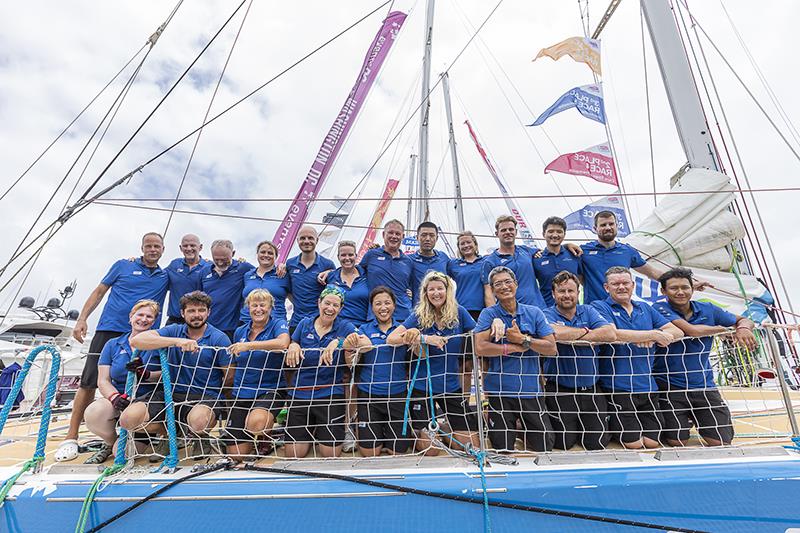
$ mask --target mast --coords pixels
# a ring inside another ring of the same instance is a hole
[[[668,0],[641,0],[641,5],[651,38],[679,136],[690,167],[703,168],[719,171],[716,154],[687,56]]]
[[[463,207],[461,199],[461,186],[458,163],[451,105],[449,85],[449,73],[444,71],[442,78],[445,107],[449,133],[449,142],[453,171],[453,177],[455,189],[455,207],[456,211],[458,228],[459,232],[463,232],[465,229]]]
[[[416,161],[417,156],[411,153],[410,160],[409,179],[407,208],[406,219],[406,231],[409,231],[415,219],[414,216],[414,207],[412,199],[414,195],[415,187],[416,183],[415,179]]]
[[[430,101],[429,97],[430,87],[431,55],[432,45],[433,23],[435,0],[427,0],[426,26],[425,33],[423,66],[421,95],[422,99],[422,104],[420,111],[419,158],[418,194],[420,199],[418,204],[416,225],[429,218],[428,185],[428,172],[429,160],[428,147],[429,143],[428,134],[430,111]]]

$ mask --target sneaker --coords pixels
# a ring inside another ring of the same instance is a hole
[[[158,463],[162,461],[170,453],[169,440],[168,438],[162,438],[154,446],[154,453],[149,458],[149,463]],[[179,450],[185,447],[185,443],[184,439],[178,438],[177,441]]]
[[[351,426],[346,427],[345,439],[341,450],[345,453],[349,453],[353,452],[356,448],[356,438]]]
[[[219,439],[208,436],[200,436],[192,440],[192,456],[226,455],[227,449],[226,445]]]

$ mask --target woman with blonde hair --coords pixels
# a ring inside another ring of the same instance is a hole
[[[456,302],[456,283],[447,275],[430,270],[421,282],[419,302],[410,316],[387,337],[387,344],[404,344],[410,346],[416,361],[412,361],[412,395],[411,413],[414,419],[413,428],[419,431],[427,425],[436,427],[437,414],[445,414],[454,438],[458,443],[479,446],[476,414],[469,411],[468,400],[462,390],[460,366],[464,357],[465,334],[475,328],[475,322],[466,309]],[[428,450],[431,442],[420,433],[417,442],[419,450]],[[429,412],[431,403],[438,412]]]
[[[284,352],[291,342],[286,320],[273,315],[274,297],[265,289],[255,289],[246,296],[245,305],[249,311],[249,320],[235,331],[233,344],[227,350],[233,357],[236,368],[233,381],[232,395],[233,399],[226,429],[229,455],[238,460],[254,453],[257,438],[268,433],[286,401],[286,381],[283,371]]]
[[[87,428],[104,441],[104,445],[85,464],[102,464],[114,453],[113,446],[117,438],[116,427],[120,414],[133,400],[126,392],[126,384],[129,371],[135,372],[138,386],[134,388],[134,398],[141,398],[152,392],[161,375],[158,351],[138,352],[137,357],[133,358],[133,350],[130,345],[130,339],[152,328],[160,310],[159,304],[151,300],[140,300],[134,305],[129,314],[131,332],[110,340],[105,344],[98,362],[98,388],[102,396],[88,406],[84,415]],[[142,385],[149,381],[152,385]]]

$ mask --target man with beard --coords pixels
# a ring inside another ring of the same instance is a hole
[[[209,296],[214,303],[208,319],[210,324],[225,333],[228,338],[232,338],[239,323],[239,316],[243,301],[244,274],[255,268],[249,262],[233,259],[235,252],[233,243],[229,240],[220,239],[214,241],[211,246],[212,263],[206,264],[200,272],[201,290]]]
[[[198,236],[190,233],[182,237],[179,248],[184,256],[172,260],[165,269],[169,279],[169,296],[167,325],[183,322],[180,311],[180,298],[185,294],[200,289],[201,285],[200,271],[210,262],[200,256],[203,246]]]
[[[615,327],[602,317],[593,306],[578,304],[579,280],[572,272],[562,271],[553,278],[551,285],[555,305],[543,311],[555,333],[558,353],[556,358],[546,358],[543,363],[543,374],[545,378],[545,399],[556,436],[554,448],[568,450],[578,442],[587,450],[603,449],[608,443],[611,437],[607,432],[607,404],[605,396],[596,385],[598,378],[598,355],[596,346],[563,343],[571,341],[583,341],[597,343],[607,343],[616,341]]]
[[[534,256],[534,272],[540,288],[542,296],[547,306],[551,308],[554,304],[553,280],[556,275],[565,270],[581,278],[582,274],[581,257],[577,257],[562,244],[565,238],[567,226],[565,221],[559,217],[552,216],[546,219],[543,224],[543,236],[546,242],[546,248]]]
[[[233,383],[234,371],[231,357],[225,348],[230,345],[230,340],[224,333],[209,323],[212,300],[208,295],[200,291],[194,291],[183,296],[180,301],[182,317],[186,323],[169,325],[162,328],[142,333],[131,339],[131,347],[140,350],[157,350],[168,347],[170,373],[173,383],[173,398],[176,420],[198,437],[194,455],[205,455],[216,447],[209,441],[208,433],[215,425],[220,415],[220,403],[223,386],[229,386]],[[144,430],[164,434],[165,403],[163,388],[155,390],[148,400],[134,402],[120,414],[120,426],[130,431]],[[168,449],[163,445],[155,451],[163,456]]]
[[[617,233],[617,220],[615,214],[610,211],[599,211],[594,218],[594,229],[597,236],[597,240],[581,245],[583,252],[581,257],[584,277],[584,303],[589,304],[597,300],[603,300],[608,296],[604,288],[606,270],[615,266],[635,269],[638,272],[652,279],[658,279],[662,271],[646,263],[637,250],[627,244],[616,241]]]
[[[166,272],[159,267],[158,263],[164,251],[163,239],[160,234],[152,232],[143,235],[141,247],[142,255],[132,260],[122,259],[115,262],[106,275],[86,300],[73,330],[73,337],[82,344],[88,330],[87,320],[108,292],[109,295],[93,336],[82,374],[80,388],[75,395],[68,432],[55,454],[56,461],[66,461],[74,459],[78,454],[78,433],[86,409],[94,399],[97,386],[98,360],[106,342],[130,331],[129,312],[139,300],[153,300],[162,306],[166,295],[169,280]],[[160,313],[154,325],[160,324]]]
[[[359,263],[366,273],[367,281],[370,292],[380,286],[388,287],[396,295],[396,306],[394,317],[398,322],[403,322],[409,315],[411,311],[411,291],[414,265],[410,258],[400,250],[404,233],[404,225],[398,220],[394,219],[389,221],[384,225],[383,234],[384,244],[380,247],[368,250]],[[374,318],[371,308],[368,315],[369,319]]]
[[[730,411],[716,387],[709,357],[715,335],[730,331],[730,327],[735,327],[733,336],[737,344],[751,351],[756,349],[757,343],[753,333],[754,323],[745,317],[734,315],[711,303],[691,300],[693,293],[693,282],[691,269],[675,268],[664,273],[660,278],[661,290],[668,300],[655,302],[654,308],[688,337],[681,343],[673,343],[665,349],[660,349],[654,365],[654,375],[661,391],[660,402],[664,411],[665,429],[663,436],[668,444],[675,446],[686,446],[693,424],[707,446],[730,445],[734,432]]]
[[[317,278],[321,272],[332,270],[336,268],[333,261],[320,255],[315,251],[318,241],[317,231],[311,226],[304,226],[298,231],[297,243],[301,251],[298,255],[289,259],[286,264],[287,273],[290,279],[291,293],[291,299],[293,306],[293,313],[289,325],[292,333],[302,319],[317,314],[317,303],[320,295],[325,286],[318,283]]]
[[[631,449],[654,448],[659,446],[660,431],[664,428],[662,415],[657,409],[658,387],[652,374],[655,352],[654,345],[666,347],[683,337],[683,332],[647,303],[632,300],[634,284],[629,268],[613,265],[606,273],[605,287],[609,297],[591,303],[603,317],[616,326],[617,341],[628,344],[604,345],[600,362],[600,386],[608,395],[612,432],[619,432],[619,439],[623,447]]]
[[[417,239],[419,246],[419,250],[409,256],[413,263],[412,302],[412,306],[416,306],[420,298],[419,289],[422,280],[427,272],[434,270],[447,275],[447,266],[450,260],[449,256],[445,253],[434,249],[438,241],[438,227],[433,222],[425,221],[418,226],[417,233]]]

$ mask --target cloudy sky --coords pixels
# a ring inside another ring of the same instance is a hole
[[[534,229],[549,215],[565,215],[612,191],[609,186],[568,176],[543,174],[544,165],[561,153],[583,149],[607,140],[604,128],[570,110],[550,119],[542,129],[523,127],[569,88],[593,82],[587,67],[567,59],[530,61],[539,49],[583,32],[577,2],[506,0],[453,66],[453,60],[496,3],[473,0],[439,0],[434,33],[433,78],[449,67],[464,195],[484,197],[498,195],[462,124],[468,117],[515,195],[589,195],[584,198],[526,198],[519,201]],[[290,202],[271,200],[293,198],[352,84],[368,46],[386,13],[386,7],[204,129],[187,175],[178,209],[196,213],[175,214],[166,235],[167,259],[177,256],[179,236],[191,230],[207,244],[216,238],[232,238],[240,255],[253,259],[255,242],[272,237]],[[169,3],[139,0],[114,2],[33,2],[0,6],[0,182],[3,193],[76,114],[140,48],[171,11]],[[138,167],[200,125],[229,54],[230,60],[210,111],[215,115],[380,4],[376,2],[282,2],[254,0],[243,23],[246,3],[188,74],[104,174],[94,192]],[[43,215],[39,232],[100,175],[168,90],[235,9],[239,2],[184,2],[149,55],[100,144],[94,141],[69,170],[134,69],[130,66],[0,203],[5,223],[1,260],[4,264],[60,182],[64,182]],[[170,208],[170,202],[145,200],[175,197],[195,140],[194,136],[144,168],[127,183],[107,195],[108,202],[130,206],[93,205],[73,218],[46,247],[20,293],[44,299],[76,278],[79,286],[71,307],[79,307],[115,259],[136,254],[144,231],[164,231],[169,213],[132,207]],[[407,196],[409,154],[416,152],[423,30],[424,1],[397,0],[392,7],[410,15],[320,196],[378,197],[389,177],[402,180],[397,196]],[[656,192],[669,190],[669,177],[685,162],[649,41],[644,46],[638,1],[624,1],[602,35],[605,100],[620,172],[628,193],[653,193],[645,85],[650,87]],[[768,95],[734,31],[731,20],[792,123],[800,124],[793,88],[797,82],[792,38],[800,4],[787,1],[725,1],[730,21],[718,1],[689,0],[689,8],[795,147],[799,144]],[[707,42],[701,40],[744,164],[753,188],[793,187],[800,165]],[[755,194],[779,264],[796,303],[800,304],[800,288],[790,283],[800,272],[799,239],[795,230],[797,191]],[[432,95],[430,178],[433,198],[453,195],[441,90]],[[490,220],[506,210],[501,200],[466,200],[467,227],[484,236],[492,232]],[[376,202],[360,200],[342,237],[361,241]],[[452,201],[432,201],[433,218],[447,231],[456,228]],[[652,211],[653,195],[631,196],[629,216],[634,226]],[[593,0],[589,6],[590,27],[595,27],[608,2]],[[3,312],[15,299],[20,282],[12,283],[0,296]],[[309,219],[317,223],[331,206],[319,201]],[[397,200],[388,215],[405,219],[406,202]],[[202,201],[196,199],[247,199],[263,201]]]

